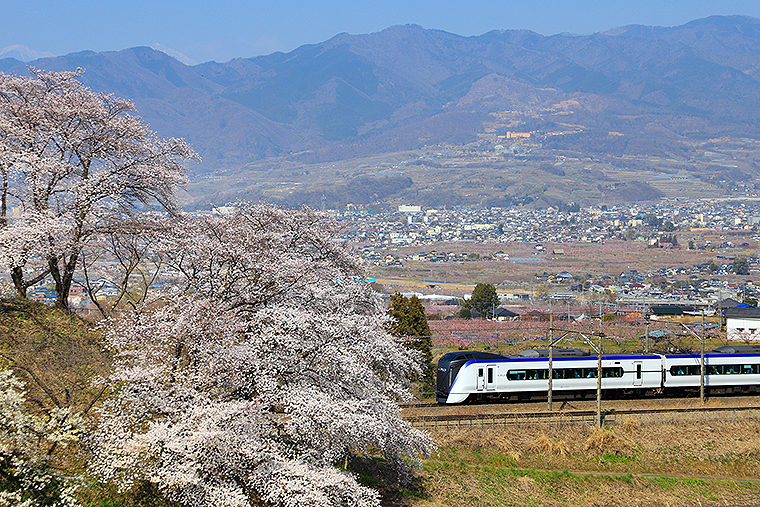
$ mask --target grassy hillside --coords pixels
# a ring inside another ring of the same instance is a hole
[[[0,368],[11,368],[17,377],[24,382],[29,411],[41,416],[55,407],[70,408],[92,422],[96,416],[94,408],[109,393],[104,383],[95,380],[109,375],[111,359],[94,324],[72,313],[34,302],[16,298],[0,300]],[[163,499],[155,487],[148,483],[140,483],[129,491],[120,494],[114,486],[98,484],[89,478],[87,483],[78,489],[77,495],[82,505],[88,507],[166,507],[176,505]],[[53,465],[66,475],[79,474],[87,467],[87,449],[83,446],[53,447]]]
[[[78,412],[86,413],[104,393],[104,388],[93,384],[94,378],[107,376],[110,363],[109,355],[102,346],[102,337],[93,329],[93,324],[71,313],[22,299],[2,299],[0,303],[0,367],[12,368],[19,378],[25,382],[27,389],[27,397],[36,409],[41,411],[55,407],[69,407]]]

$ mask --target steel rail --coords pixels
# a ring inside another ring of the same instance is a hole
[[[420,402],[416,403],[412,402],[410,403],[399,403],[398,406],[403,409],[404,408],[425,408],[441,406],[438,402]]]

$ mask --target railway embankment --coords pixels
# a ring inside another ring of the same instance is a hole
[[[451,407],[422,404],[406,406],[402,413],[411,423],[427,429],[439,446],[438,453],[423,464],[420,474],[420,496],[409,501],[408,505],[527,505],[554,506],[596,505],[613,506],[755,506],[760,502],[760,396],[723,396],[710,398],[703,404],[698,398],[619,400],[603,400],[603,412],[616,415],[606,418],[602,428],[595,427],[592,420],[570,417],[571,412],[594,414],[596,400],[555,401],[552,414],[546,417],[546,402],[482,404]],[[444,418],[433,424],[421,421],[431,417]],[[505,424],[493,423],[500,418],[513,421]]]

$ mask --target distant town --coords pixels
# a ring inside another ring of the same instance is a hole
[[[481,262],[524,264],[537,268],[534,275],[495,282],[502,304],[534,305],[542,300],[546,305],[576,306],[582,301],[607,299],[622,307],[676,304],[689,308],[715,308],[720,300],[733,298],[739,301],[747,297],[757,297],[760,291],[751,278],[760,274],[760,259],[756,252],[760,238],[760,202],[751,200],[711,201],[698,202],[668,201],[645,206],[572,208],[566,212],[551,208],[539,210],[494,208],[483,210],[458,207],[446,209],[423,209],[418,206],[401,206],[394,213],[335,212],[336,218],[345,224],[345,239],[356,245],[362,256],[383,276],[390,276],[389,267],[397,274],[427,264]],[[616,272],[586,272],[551,271],[550,265],[542,265],[542,261],[561,258],[576,244],[598,245],[598,249],[586,248],[586,264],[594,264],[594,252],[606,244],[623,242],[666,251],[667,264],[648,269],[637,267],[634,259],[630,260],[630,268]],[[476,280],[462,280],[460,293],[440,290],[443,284],[433,280],[407,291],[431,302],[451,300],[451,293],[467,297],[467,290]],[[689,263],[688,251],[702,254],[702,262]],[[513,257],[507,252],[518,244],[525,257]],[[487,254],[476,253],[481,245],[488,245]]]
[[[504,306],[547,307],[563,308],[569,313],[582,314],[581,305],[593,301],[612,301],[620,310],[637,311],[659,305],[674,305],[693,310],[706,309],[713,311],[720,301],[730,298],[736,301],[760,297],[760,284],[752,280],[760,275],[760,201],[746,200],[664,201],[656,204],[625,207],[605,206],[535,209],[474,209],[462,207],[427,209],[413,205],[399,206],[395,212],[370,212],[353,209],[329,211],[343,227],[343,237],[368,263],[374,276],[381,279],[403,274],[416,283],[386,282],[379,288],[387,293],[397,291],[416,295],[429,305],[456,305],[458,300],[468,296],[477,279],[454,275],[453,266],[482,265],[527,265],[531,274],[494,281],[500,300]],[[636,245],[640,248],[670,251],[665,264],[647,270],[635,265],[635,260],[628,261],[629,269],[606,273],[595,268],[576,272],[569,268],[552,271],[553,264],[545,261],[567,257],[575,245],[589,245],[584,251],[586,266],[594,265],[596,252],[608,243]],[[119,293],[119,287],[108,275],[120,271],[115,261],[104,257],[90,274],[98,288],[97,297],[107,298]],[[149,282],[149,291],[169,286],[178,275],[165,268],[146,267],[129,278],[136,288]],[[29,291],[30,298],[53,304],[55,291],[46,280]],[[415,276],[414,270],[426,265],[437,266],[451,276],[433,280]],[[90,306],[86,290],[75,285],[70,294],[72,306],[84,310]],[[703,253],[702,262],[689,263],[688,252]],[[211,212],[196,213],[227,213],[229,209],[217,208]],[[510,253],[516,246],[521,254]],[[738,257],[742,264],[740,269],[735,263]]]
[[[369,242],[378,250],[396,246],[429,246],[444,241],[565,243],[569,242],[600,243],[610,239],[621,239],[646,241],[651,245],[662,244],[664,237],[672,237],[674,233],[683,237],[701,237],[705,232],[726,231],[756,231],[760,221],[760,199],[752,200],[733,199],[722,201],[689,202],[675,201],[644,206],[571,208],[568,212],[550,207],[546,209],[511,209],[491,208],[486,210],[457,207],[446,209],[423,209],[418,206],[400,206],[395,213],[374,213],[351,211],[334,212],[337,218],[350,224],[346,239],[355,242]],[[709,241],[697,247],[708,247]],[[437,261],[446,260],[436,256]]]

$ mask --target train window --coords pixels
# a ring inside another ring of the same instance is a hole
[[[636,378],[639,379],[643,378],[642,377],[642,366],[641,364],[637,364],[636,374]]]
[[[481,367],[479,370],[478,368],[478,377],[483,377],[484,375],[484,371]]]
[[[699,375],[700,375],[700,365],[675,365],[670,368],[670,374],[674,376]]]
[[[490,367],[488,369],[487,382],[490,384],[494,382],[494,369]]]
[[[548,379],[548,370],[529,369],[525,370],[509,370],[507,373],[507,380],[543,380]],[[554,370],[556,379],[556,372],[559,370]]]
[[[597,368],[564,368],[562,369],[553,369],[553,373],[552,375],[554,379],[570,379],[593,378],[597,378]],[[623,373],[623,369],[619,367],[615,367],[613,368],[605,368],[604,371],[603,376],[608,377],[622,377]],[[536,378],[544,379],[548,378],[548,370],[536,370],[536,373],[541,376],[535,377]]]
[[[602,372],[603,378],[614,378],[623,377],[624,371],[622,367],[610,367],[606,368],[603,368]]]
[[[760,373],[760,365],[754,364],[745,364],[741,365],[724,365],[724,374],[756,374]]]
[[[706,375],[722,375],[745,374],[760,374],[760,365],[756,364],[752,365],[730,365],[706,365],[705,370]],[[674,376],[695,375],[700,375],[700,365],[675,365],[670,368],[670,374]]]

